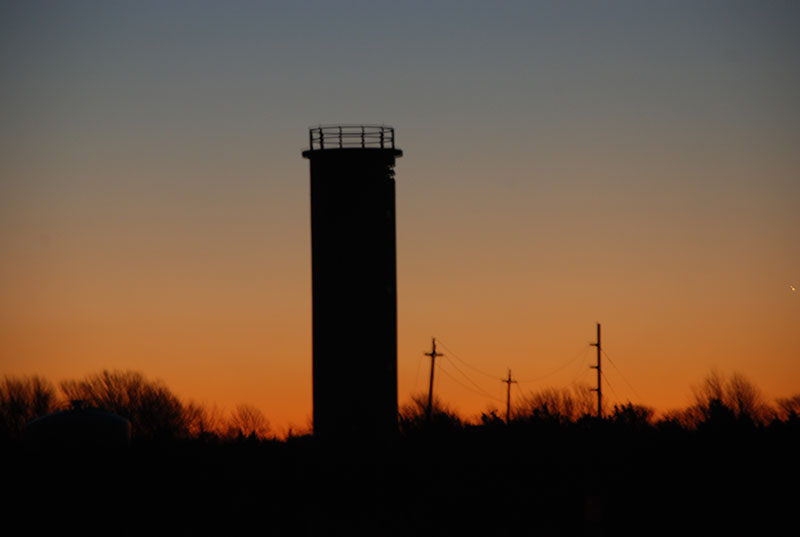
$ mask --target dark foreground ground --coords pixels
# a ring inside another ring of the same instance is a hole
[[[150,443],[135,442],[129,449],[115,453],[32,452],[15,445],[2,445],[3,511],[6,528],[22,527],[8,535],[552,535],[793,535],[800,533],[800,428],[795,424],[759,429],[716,431],[655,430],[612,430],[603,426],[540,427],[488,426],[436,432],[419,431],[387,445],[322,445],[305,436],[282,442],[243,441],[230,443],[197,440]]]

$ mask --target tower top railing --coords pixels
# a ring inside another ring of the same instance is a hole
[[[328,149],[361,148],[395,149],[394,128],[381,125],[337,125],[333,126],[320,126],[309,129],[309,147],[311,151]]]

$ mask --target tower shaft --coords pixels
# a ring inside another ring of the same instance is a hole
[[[403,154],[387,144],[393,143],[393,131],[386,127],[322,127],[311,131],[311,149],[302,154],[310,160],[312,260],[313,400],[314,436],[381,436],[392,433],[397,427],[397,343],[395,193],[394,168],[395,158]],[[354,352],[355,344],[362,350]]]

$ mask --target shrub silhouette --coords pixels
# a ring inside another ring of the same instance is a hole
[[[519,420],[544,422],[556,424],[572,423],[585,416],[593,415],[596,411],[596,405],[593,395],[587,386],[576,385],[571,388],[547,388],[537,392],[533,392],[523,398],[514,417]]]
[[[652,427],[652,423],[654,412],[652,408],[641,405],[636,405],[629,402],[623,405],[614,405],[612,413],[609,419],[616,425],[630,431],[641,431]]]
[[[428,424],[427,413],[428,395],[419,393],[412,396],[410,402],[402,406],[399,411],[399,428],[401,433],[408,433],[418,429],[447,430],[455,430],[463,427],[463,422],[456,412],[444,404],[438,397],[434,396],[432,403],[431,422]]]
[[[181,401],[161,382],[147,380],[141,373],[129,371],[104,371],[99,374],[90,375],[81,381],[71,380],[63,381],[59,386],[69,400],[82,400],[87,405],[115,413],[131,420],[133,438],[174,438],[188,436],[189,429],[187,415]]]
[[[22,430],[27,422],[47,414],[56,409],[58,402],[55,387],[47,380],[37,376],[23,378],[5,377],[0,384],[0,439],[19,439]]]
[[[506,423],[505,419],[498,414],[499,411],[495,408],[492,407],[481,413],[480,417],[480,421],[481,425],[488,427],[496,427],[507,424]]]

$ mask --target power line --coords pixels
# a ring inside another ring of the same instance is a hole
[[[496,379],[501,378],[496,375],[489,374],[471,365],[461,358],[455,353],[445,344],[439,340],[437,341],[447,350],[449,354],[448,356],[452,356],[458,360],[463,364],[473,370],[483,375],[496,380]]]
[[[582,345],[581,349],[569,360],[557,368],[545,374],[531,380],[520,380],[517,382],[524,383],[531,383],[538,382],[566,368],[573,363],[579,358],[588,352],[588,348]]]
[[[642,397],[636,390],[628,381],[605,350],[603,350],[603,353],[615,369],[620,375],[623,380],[631,389],[640,400],[644,399]]]
[[[452,366],[466,379],[474,386],[479,390],[483,391],[486,393],[484,389],[465,374],[462,370],[457,367],[453,361],[449,359],[449,355],[445,356],[445,357]]]
[[[466,385],[442,367],[441,360],[438,365],[441,372],[445,374],[458,385],[467,390],[482,396],[502,403],[502,400],[490,394],[458,367],[454,361],[450,359],[450,355],[467,367],[480,374],[493,379],[498,379],[496,375],[488,373],[470,364],[463,359],[444,343],[439,340],[434,340],[432,352],[423,354],[431,357],[431,386],[429,390],[429,407],[432,403],[433,391],[433,376],[435,357],[445,357],[455,370],[469,382],[474,388]],[[571,358],[555,369],[545,374],[529,380],[512,380],[499,378],[503,382],[508,382],[510,396],[510,384],[515,382],[523,400],[525,396],[520,384],[538,382],[565,369],[580,359],[584,358],[590,348],[582,346],[580,350]],[[619,374],[622,379],[641,401],[641,396],[622,373],[605,350],[596,343],[590,345],[598,348],[599,354],[604,355]],[[619,396],[609,381],[607,375],[595,365],[590,367],[598,370],[598,376],[604,380],[619,401]],[[571,385],[579,384],[589,371],[581,367],[573,378]],[[436,352],[436,343],[448,350],[448,356]],[[419,371],[422,360],[420,356],[415,381],[415,390],[418,383]],[[600,391],[596,388],[592,391]]]
[[[568,361],[567,361],[555,369],[547,373],[529,380],[518,380],[517,383],[533,383],[538,382],[563,370],[584,356],[588,351],[588,347],[582,346]],[[464,365],[476,372],[489,378],[503,380],[503,379],[495,375],[486,372],[468,363],[444,343],[439,338],[436,342],[448,351],[448,357],[451,356],[455,358]],[[455,366],[452,360],[450,363]]]
[[[418,385],[419,375],[420,370],[423,357],[425,355],[424,353],[419,356],[418,365],[416,372],[414,387],[413,393],[415,393]]]
[[[523,404],[526,404],[527,399],[519,383],[515,384],[519,392],[519,394],[520,402],[517,407],[518,408],[517,413],[518,417],[521,413]]]
[[[602,378],[605,379],[607,386],[609,387],[616,398],[621,404],[621,399],[618,395],[609,381],[605,373],[602,373]]]
[[[504,401],[483,391],[479,391],[464,384],[442,367],[440,361],[439,367],[439,371],[446,375],[457,384],[463,388],[480,395],[501,403]],[[452,364],[452,360],[450,363]]]
[[[577,369],[577,373],[572,378],[571,384],[575,384],[583,381],[587,374],[591,373],[590,372],[589,368],[586,367],[585,358],[584,356],[584,360],[580,363],[580,367]],[[588,346],[587,348],[587,354],[588,352]]]

